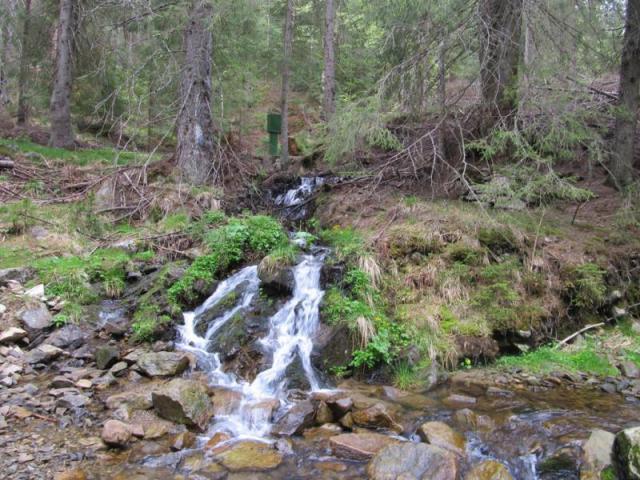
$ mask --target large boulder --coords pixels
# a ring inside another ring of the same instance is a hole
[[[43,344],[30,351],[27,356],[27,362],[31,364],[42,363],[46,363],[51,361],[55,359],[60,356],[63,352],[63,350],[48,344]]]
[[[293,271],[289,263],[271,256],[267,256],[262,260],[258,266],[258,276],[261,282],[261,287],[272,293],[285,295],[292,294],[294,286],[294,276]]]
[[[26,337],[28,333],[24,330],[16,327],[11,327],[6,330],[0,332],[0,344],[7,343],[14,343]]]
[[[146,375],[152,377],[166,377],[179,375],[189,366],[190,360],[189,355],[183,352],[170,352],[162,351],[160,352],[151,352],[140,355],[137,361],[137,365],[140,371]]]
[[[111,346],[104,346],[97,349],[94,355],[95,360],[97,368],[104,370],[109,368],[114,365],[118,361],[120,357],[120,353],[117,347]]]
[[[457,466],[455,456],[449,452],[438,447],[421,443],[406,442],[389,445],[377,452],[367,467],[368,476],[372,480],[394,480],[398,479],[409,480],[457,480]]]
[[[174,379],[156,391],[152,393],[152,401],[155,409],[159,416],[168,420],[201,430],[205,429],[213,415],[213,409],[211,401],[208,395],[206,386],[193,380],[178,379]]]
[[[255,471],[265,471],[273,469],[277,467],[281,464],[283,459],[282,454],[275,450],[272,445],[263,442],[255,441],[242,441],[229,445],[224,445],[210,451],[222,464],[225,467],[232,472]]]
[[[368,428],[381,428],[391,430],[397,433],[401,433],[403,431],[403,427],[395,421],[395,420],[383,404],[379,403],[361,410],[357,410],[352,412],[353,423],[357,426]]]
[[[599,429],[595,429],[591,433],[588,439],[582,447],[582,458],[580,472],[582,477],[587,477],[591,475],[594,478],[599,478],[601,471],[612,465],[612,455],[615,438],[615,434]]]
[[[622,430],[616,435],[614,443],[614,460],[616,464],[616,469],[619,476],[623,480],[640,480],[640,427],[636,427]]]
[[[338,457],[355,460],[368,460],[385,447],[400,441],[390,436],[372,432],[354,433],[341,434],[330,438],[329,443],[333,454]]]
[[[86,339],[86,333],[77,325],[71,324],[65,326],[49,335],[46,342],[59,348],[68,349],[75,349],[83,345]]]
[[[304,429],[314,425],[316,409],[311,401],[306,400],[296,404],[274,425],[272,433],[277,436],[289,436],[301,434]]]
[[[31,332],[37,332],[51,327],[53,318],[45,305],[40,303],[33,306],[27,307],[20,311],[19,316],[18,314],[20,320],[26,329]]]
[[[474,466],[465,477],[465,480],[513,480],[513,478],[506,467],[497,461],[489,460],[480,463]]]
[[[423,441],[430,444],[444,449],[461,456],[464,455],[466,442],[464,436],[456,432],[450,427],[442,422],[434,421],[432,422],[427,422],[421,425],[418,430],[418,434]]]

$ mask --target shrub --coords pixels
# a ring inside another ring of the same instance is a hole
[[[596,309],[603,305],[606,299],[605,271],[601,269],[598,265],[591,263],[586,263],[569,269],[568,278],[565,283],[570,299],[571,305],[581,309]]]
[[[499,254],[517,252],[517,243],[514,233],[508,228],[497,228],[481,227],[478,232],[478,239],[482,245],[489,249],[495,254]]]

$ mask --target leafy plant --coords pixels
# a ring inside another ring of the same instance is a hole
[[[606,299],[605,271],[601,269],[598,265],[591,263],[586,263],[569,269],[568,278],[565,283],[569,296],[571,304],[577,308],[594,309],[602,306]]]

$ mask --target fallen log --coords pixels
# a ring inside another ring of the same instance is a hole
[[[0,159],[0,168],[14,169],[15,163],[13,160],[5,159]]]

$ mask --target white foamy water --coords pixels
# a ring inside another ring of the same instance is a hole
[[[253,382],[248,382],[224,371],[218,352],[208,351],[212,337],[235,315],[247,311],[259,289],[259,282],[256,266],[246,267],[219,284],[215,292],[196,311],[184,313],[184,325],[179,328],[180,340],[178,347],[195,353],[208,372],[212,385],[228,388],[239,393],[242,397],[228,415],[217,415],[209,433],[224,431],[238,438],[262,438],[269,435],[272,427],[271,418],[273,410],[286,403],[287,369],[298,357],[313,391],[321,387],[311,364],[312,340],[319,323],[319,306],[324,293],[320,287],[320,273],[326,253],[321,252],[314,255],[304,255],[299,263],[294,268],[294,289],[292,297],[269,319],[269,332],[260,342],[266,356],[273,358],[270,367],[259,373]],[[233,291],[239,292],[239,299],[235,305],[210,322],[204,337],[197,333],[203,329],[197,328],[207,311],[216,306]]]

